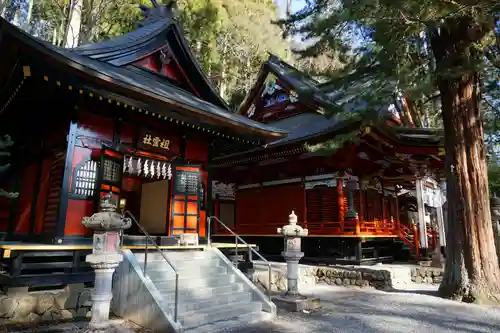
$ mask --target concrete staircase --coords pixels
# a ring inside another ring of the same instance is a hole
[[[162,333],[169,331],[196,333],[209,332],[215,333],[229,328],[272,319],[276,316],[276,308],[240,271],[235,269],[225,256],[218,250],[214,248],[199,250],[169,251],[165,253],[179,271],[179,290],[178,317],[177,328],[162,329]],[[160,312],[165,313],[173,322],[175,303],[175,273],[158,251],[148,252],[146,277],[142,276],[146,284],[150,283],[154,291],[150,294],[156,297]],[[136,262],[132,263],[140,268],[144,267],[144,253],[134,253]],[[157,328],[158,323],[137,323],[149,328]]]

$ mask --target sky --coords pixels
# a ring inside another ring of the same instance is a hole
[[[301,9],[306,5],[306,1],[304,0],[293,0],[291,1],[292,7],[292,12],[295,12]],[[285,14],[286,6],[286,0],[275,0],[275,2],[279,8],[279,12],[280,16]]]

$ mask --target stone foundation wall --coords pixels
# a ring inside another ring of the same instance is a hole
[[[322,267],[299,265],[299,286],[320,283],[343,286],[366,287],[370,287],[378,289],[386,289],[391,288],[391,274],[388,270],[373,268],[336,266]],[[271,276],[271,290],[275,292],[287,291],[286,264],[278,263],[273,263],[273,268]],[[255,270],[251,278],[253,282],[257,284],[264,289],[267,289],[269,277],[268,276],[267,266],[255,265]]]
[[[424,267],[417,267],[411,269],[411,279],[413,283],[420,284],[440,284],[443,278],[444,269],[440,268]]]
[[[87,288],[80,284],[75,284],[69,286],[62,290],[29,292],[24,288],[14,288],[8,291],[7,294],[0,294],[0,318],[14,322],[56,321],[90,317],[91,302],[90,297],[91,289]]]

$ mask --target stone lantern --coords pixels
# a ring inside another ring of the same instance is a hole
[[[109,319],[110,305],[112,297],[112,278],[115,270],[123,259],[120,249],[120,233],[131,226],[131,218],[125,218],[120,214],[116,212],[118,204],[114,203],[111,193],[104,196],[101,201],[101,211],[92,215],[91,217],[84,217],[82,223],[87,228],[94,230],[93,239],[93,253],[86,256],[86,260],[95,271],[95,279],[94,290],[91,295],[92,305],[92,315],[87,332],[106,332],[110,325]]]
[[[273,299],[278,306],[284,307],[291,311],[299,311],[318,307],[319,299],[309,299],[306,297],[300,295],[298,290],[299,268],[299,260],[305,255],[301,250],[301,237],[308,236],[308,230],[297,225],[298,219],[293,210],[289,217],[289,223],[281,228],[277,228],[277,233],[284,236],[284,250],[282,254],[287,264],[287,292],[281,296]]]

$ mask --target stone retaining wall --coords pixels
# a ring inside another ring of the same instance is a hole
[[[320,267],[303,265],[299,265],[299,286],[320,283],[343,286],[370,287],[380,289],[386,289],[391,288],[391,276],[390,272],[384,269],[374,268],[338,266]],[[287,287],[286,270],[286,264],[280,263],[273,263],[273,268],[271,276],[271,290],[275,292],[286,291]],[[269,277],[268,276],[267,266],[255,265],[255,270],[252,276],[252,281],[262,287],[263,289],[267,289]]]
[[[444,269],[440,268],[426,267],[417,267],[411,269],[411,279],[413,283],[420,284],[440,284],[443,278]]]
[[[90,297],[91,290],[80,284],[75,284],[69,286],[62,290],[38,292],[28,292],[24,288],[18,290],[12,289],[6,294],[0,294],[0,318],[6,319],[13,322],[29,322],[70,320],[76,318],[86,318],[90,317],[91,302]]]

